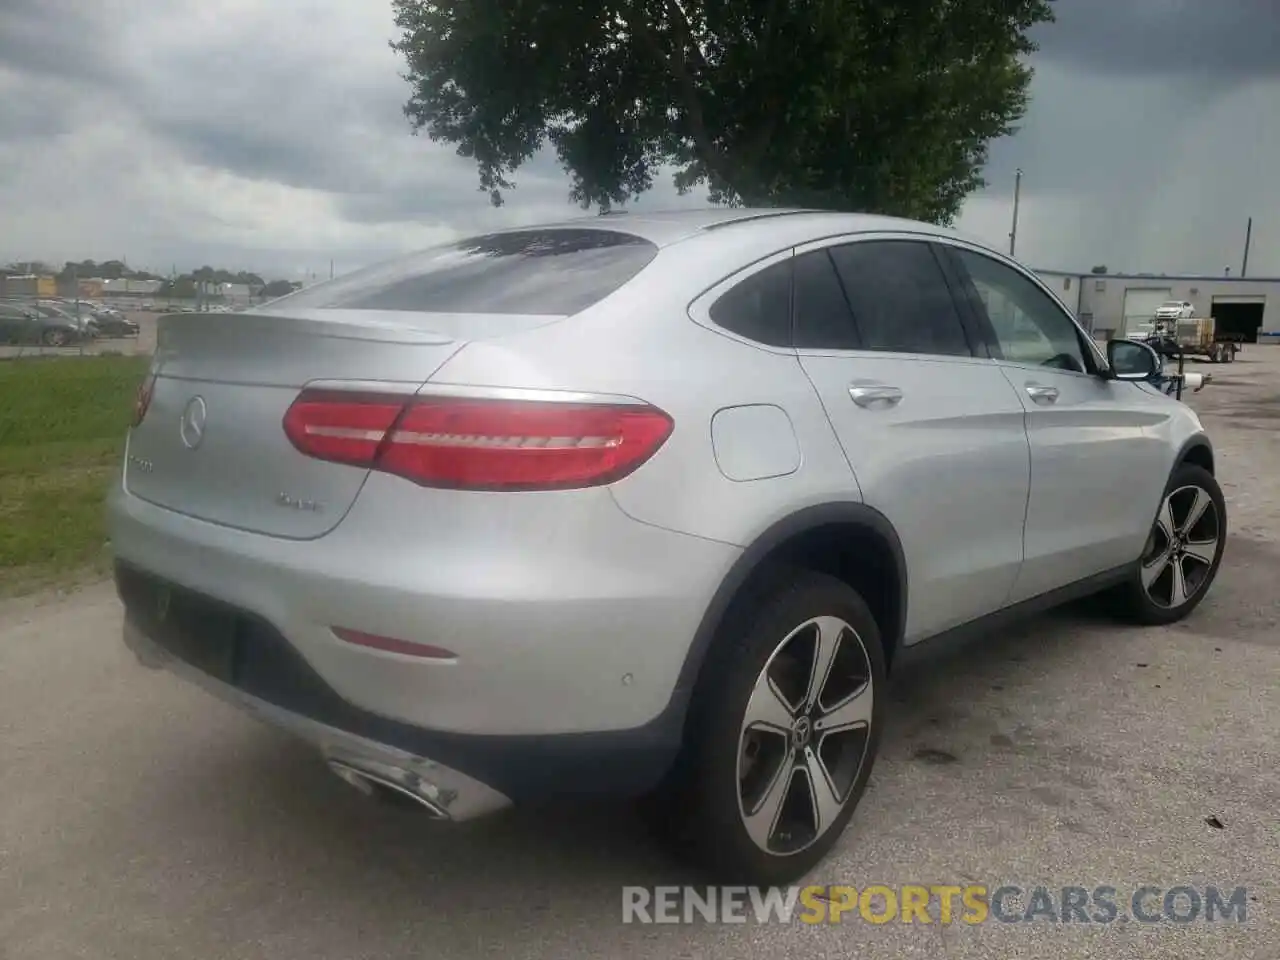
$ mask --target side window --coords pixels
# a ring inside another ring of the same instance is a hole
[[[1089,372],[1089,367],[1075,326],[1061,308],[1036,285],[1018,272],[986,256],[957,248],[953,253],[966,272],[984,307],[1004,359],[1016,362],[1054,367],[1080,372]]]
[[[831,253],[862,340],[862,349],[948,356],[971,356],[972,351],[950,290],[933,252],[925,242],[895,240],[859,242],[833,248]]]
[[[794,288],[795,344],[796,348],[853,350],[861,347],[854,319],[829,253],[825,249],[804,254],[796,258],[794,269]]]
[[[710,319],[718,326],[737,335],[766,345],[789,347],[791,343],[791,316],[792,262],[791,258],[754,273],[719,297],[709,310]]]

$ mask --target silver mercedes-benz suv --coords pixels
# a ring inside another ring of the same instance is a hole
[[[459,820],[549,796],[638,796],[679,848],[724,879],[770,884],[801,876],[835,843],[854,812],[876,758],[888,673],[949,639],[978,635],[998,620],[1102,590],[1128,615],[1152,625],[1181,619],[1205,596],[1221,561],[1227,523],[1211,447],[1194,412],[1153,385],[1160,363],[1147,346],[1118,340],[1102,352],[1037,276],[997,252],[930,225],[872,216],[728,209],[657,215],[618,215],[482,235],[339,278],[240,314],[165,316],[109,511],[127,641],[145,664],[165,665],[234,703],[315,743],[339,775],[367,792],[411,798],[437,817]]]

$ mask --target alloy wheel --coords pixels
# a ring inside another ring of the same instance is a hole
[[[1208,492],[1198,486],[1188,485],[1174,490],[1164,498],[1141,562],[1141,581],[1148,598],[1157,606],[1167,609],[1179,608],[1194,598],[1207,581],[1220,548],[1221,522],[1215,502]]]
[[[831,828],[848,804],[864,764],[870,738],[874,695],[871,665],[862,640],[849,624],[838,617],[818,617],[801,624],[781,641],[757,677],[741,724],[737,770],[740,812],[746,831],[757,847],[773,855],[792,855],[807,849]]]

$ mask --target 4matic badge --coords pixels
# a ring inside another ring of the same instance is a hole
[[[323,504],[314,500],[294,497],[281,491],[277,496],[275,501],[278,506],[295,509],[295,510],[318,513],[323,512]]]

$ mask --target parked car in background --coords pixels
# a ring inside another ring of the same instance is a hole
[[[724,209],[600,218],[482,235],[328,281],[237,315],[160,318],[161,351],[142,387],[108,512],[127,642],[147,665],[169,667],[221,697],[314,742],[337,775],[366,792],[412,799],[437,819],[465,820],[514,803],[639,794],[676,849],[730,884],[788,884],[811,869],[838,840],[865,791],[889,705],[888,672],[1065,600],[1105,590],[1117,611],[1143,625],[1180,621],[1206,596],[1223,556],[1227,516],[1210,442],[1195,412],[1159,389],[1160,358],[1144,344],[1113,339],[1103,352],[1035,272],[997,251],[932,225],[893,218],[799,211]]]
[[[90,338],[84,327],[61,315],[42,312],[32,305],[10,302],[0,302],[0,340],[9,344],[63,346],[77,343]]]
[[[87,317],[94,328],[97,335],[114,338],[136,336],[140,333],[138,325],[129,319],[118,309],[92,301],[61,298],[56,302],[63,311],[72,315],[78,314],[81,318]]]
[[[95,320],[103,336],[117,338],[138,336],[140,329],[138,324],[116,311],[95,314]]]
[[[111,337],[124,337],[137,336],[139,332],[138,324],[127,318],[123,312],[116,308],[100,306],[96,308],[91,308],[91,314],[95,323],[98,327],[102,336]]]
[[[16,344],[38,342],[37,323],[39,316],[35,311],[17,304],[6,301],[0,301],[0,342],[8,344]]]
[[[57,303],[69,311],[74,312],[78,311],[82,314],[95,314],[108,308],[100,304],[95,302],[83,300],[78,300],[70,298],[53,298],[53,302]]]
[[[101,332],[100,326],[92,312],[86,309],[77,309],[76,304],[53,299],[37,301],[35,306],[45,317],[61,317],[79,327],[86,336],[91,338],[99,336]]]
[[[1188,301],[1169,300],[1162,303],[1157,309],[1154,316],[1155,321],[1161,321],[1187,319],[1194,317],[1194,305]]]
[[[78,318],[56,301],[30,299],[32,298],[6,298],[5,301],[11,305],[23,308],[41,317],[62,320],[77,328],[83,333],[92,336],[96,329],[87,314],[82,318]]]

